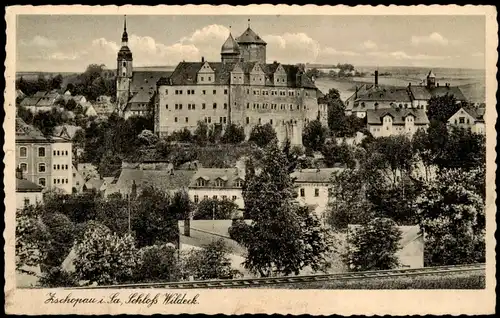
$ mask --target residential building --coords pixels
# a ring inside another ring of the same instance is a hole
[[[122,47],[118,53],[117,92],[118,108],[129,115],[134,114],[140,115],[145,113],[150,102],[154,105],[155,126],[154,130],[157,135],[162,136],[187,128],[194,131],[199,120],[213,126],[217,124],[223,127],[231,123],[243,126],[247,137],[254,125],[270,123],[274,128],[280,141],[288,138],[292,144],[302,145],[302,132],[304,125],[318,117],[317,89],[313,82],[299,66],[276,63],[266,64],[266,43],[249,26],[243,34],[235,40],[230,33],[221,48],[221,62],[200,61],[179,63],[173,72],[157,77],[162,72],[150,73],[136,73],[132,66],[133,59],[131,50],[128,46],[128,36],[125,24],[122,39]]]
[[[38,112],[42,112],[49,111],[54,107],[58,106],[56,102],[61,99],[62,99],[61,95],[54,91],[39,91],[32,96],[33,97],[28,97],[24,98],[20,105],[27,108],[29,110],[34,113]]]
[[[96,166],[90,163],[78,163],[77,165],[77,169],[85,180],[88,180],[92,178],[100,178],[98,171]]]
[[[19,168],[16,172],[16,209],[22,209],[26,206],[39,204],[43,202],[43,198],[42,187],[34,183],[23,178],[22,172]]]
[[[346,115],[354,114],[361,118],[366,117],[367,110],[371,110],[393,108],[414,108],[427,110],[428,101],[433,97],[440,97],[448,95],[453,95],[458,103],[463,102],[466,100],[462,92],[459,87],[454,87],[447,83],[443,86],[436,82],[436,77],[432,70],[428,74],[425,81],[425,85],[411,85],[411,83],[405,88],[379,86],[378,81],[378,71],[375,71],[375,81],[374,85],[364,84],[355,88],[354,94],[346,100]]]
[[[475,133],[481,134],[485,134],[485,122],[484,120],[485,108],[462,107],[453,115],[448,119],[448,125],[467,129]]]
[[[399,108],[392,108],[373,110],[367,110],[367,128],[374,137],[383,137],[395,135],[407,135],[411,137],[418,129],[427,129],[429,124],[428,118],[424,109],[413,108],[406,109],[397,107]]]
[[[112,97],[103,95],[98,97],[97,97],[96,101],[93,105],[94,109],[97,114],[97,116],[106,117],[110,116],[115,110],[116,106],[116,104],[112,102],[111,103],[111,98]]]
[[[86,181],[84,177],[82,175],[73,164],[72,169],[72,178],[73,182],[72,187],[72,192],[77,193],[81,193],[83,190],[83,185],[84,185]]]
[[[244,204],[242,194],[242,188],[245,178],[245,171],[238,168],[225,169],[223,168],[199,168],[192,177],[188,187],[188,193],[190,198],[194,203],[198,203],[204,199],[209,199],[228,200],[232,201],[237,205],[239,209],[244,209]]]
[[[342,168],[324,168],[320,169],[303,169],[295,171],[291,175],[297,188],[297,199],[300,204],[312,207],[314,211],[320,218],[324,218],[324,213],[328,204],[329,198],[329,193],[328,189],[330,184],[330,180],[333,173],[340,172],[344,169]]]
[[[39,130],[32,126],[27,124],[19,118],[16,118],[16,163],[23,173],[26,179],[39,185],[46,189],[52,189],[56,188],[70,194],[72,190],[72,146],[71,142],[63,138],[54,136],[44,136]]]

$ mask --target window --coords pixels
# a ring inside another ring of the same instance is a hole
[[[38,150],[38,156],[41,157],[45,157],[45,147],[39,147]]]
[[[201,80],[202,81],[204,81],[204,77],[202,75]]]
[[[457,122],[457,119],[454,119],[454,124],[457,124],[458,120]]]
[[[237,199],[237,196],[233,195],[232,198],[233,201]]]
[[[189,122],[188,117],[185,118],[185,119],[186,124],[187,123]]]
[[[165,89],[165,94],[168,95],[168,89]]]
[[[213,199],[216,200],[218,199],[217,195],[213,195]]]
[[[46,168],[45,163],[39,163],[38,168],[38,172],[46,172]]]
[[[250,103],[247,102],[247,109],[251,108],[250,107]]]
[[[228,90],[226,89],[224,89],[224,94],[227,95],[228,94]]]
[[[206,90],[202,90],[202,94],[205,95],[206,95]]]
[[[211,77],[209,75],[208,80],[209,81],[211,81]]]
[[[20,147],[20,157],[26,158],[27,156],[27,148],[25,147]]]
[[[208,200],[208,195],[204,195],[204,200]]]
[[[73,177],[76,177],[76,173],[73,173]]]
[[[211,123],[211,117],[208,117],[207,121],[208,119],[208,123]]]
[[[199,196],[198,195],[194,195],[194,203],[198,203],[199,201]]]
[[[178,123],[176,122],[178,122],[178,118],[176,116],[174,119],[174,122]]]
[[[200,178],[196,181],[198,182],[195,184],[199,187],[205,186],[206,185],[206,181],[204,179]]]
[[[204,103],[202,103],[202,109],[205,109],[206,108],[206,104]]]
[[[227,118],[225,117],[223,117],[223,123],[226,124],[227,122]]]
[[[191,91],[191,95],[194,95],[195,94],[195,90],[193,88]]]
[[[462,124],[466,123],[465,122],[465,117],[460,117],[459,119],[459,123]]]
[[[39,178],[38,183],[40,186],[45,187],[46,185],[46,179],[44,178]]]
[[[468,117],[467,122],[467,124],[470,124],[470,119]]]
[[[191,93],[191,91],[189,90],[187,90],[187,94],[190,95]]]
[[[25,207],[30,205],[30,201],[28,197],[27,197],[25,198],[24,199],[24,205]]]
[[[238,187],[242,187],[243,185],[243,180],[239,179],[235,181],[235,186]]]
[[[21,171],[26,172],[27,170],[27,164],[25,163],[21,163],[19,167],[20,167]]]
[[[305,197],[305,190],[306,189],[302,188],[300,190],[300,195],[301,197]]]
[[[69,182],[69,180],[67,179],[65,179],[65,183],[68,184]]]
[[[273,121],[274,120],[270,119],[270,124],[273,125]]]
[[[175,108],[177,111],[178,107],[178,104],[175,104]]]
[[[225,181],[221,179],[217,179],[215,183],[216,186],[219,187],[223,187],[225,182],[223,182]]]
[[[215,103],[213,103],[213,109],[216,109],[217,108],[217,104]]]
[[[227,196],[225,195],[223,195],[222,198],[222,200],[227,200]]]
[[[165,108],[168,109],[168,104],[167,105],[166,103]]]
[[[316,188],[315,191],[315,197],[319,197],[319,189]]]
[[[222,123],[222,117],[219,117],[219,122]]]
[[[224,103],[224,109],[227,109],[228,106],[227,103]]]
[[[179,104],[179,110],[182,110],[182,104]]]
[[[249,124],[250,123],[249,118],[250,117],[246,117],[246,124]]]
[[[57,168],[57,170],[60,170],[60,165],[58,163]]]
[[[56,151],[54,149],[53,153],[54,157],[56,155]]]
[[[56,166],[57,167],[54,163],[53,168],[53,170],[56,170]]]
[[[213,95],[216,95],[216,90],[214,88],[213,93]]]
[[[258,119],[259,125],[261,124],[261,118]]]
[[[183,93],[183,91],[181,90],[179,90],[179,94],[182,95]]]
[[[192,104],[191,107],[192,110],[195,110],[195,104]]]

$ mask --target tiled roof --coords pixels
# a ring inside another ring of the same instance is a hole
[[[429,100],[432,96],[426,86],[410,86],[409,89],[412,95],[415,100]]]
[[[137,92],[143,90],[148,92],[150,91],[154,92],[156,89],[156,84],[158,80],[162,77],[168,77],[173,73],[169,71],[134,71],[130,88],[131,92]]]
[[[32,182],[25,179],[22,179],[16,178],[16,192],[40,192],[42,191],[42,187]]]
[[[129,101],[129,103],[149,103],[153,95],[153,92],[149,92],[144,90],[141,90],[134,94],[132,98]]]
[[[27,97],[23,99],[20,104],[22,106],[36,106],[40,99],[40,97]]]
[[[146,170],[123,168],[117,181],[115,184],[110,184],[106,190],[107,195],[117,192],[124,193],[130,193],[134,180],[139,190],[142,187],[150,185],[158,188],[164,191],[171,190],[180,189],[189,185],[191,179],[195,172],[196,171],[182,170],[174,170],[172,175],[169,170]]]
[[[358,97],[356,100],[357,102],[366,101],[384,101],[411,102],[410,97],[406,88],[383,88],[379,88],[374,90],[371,90],[361,95],[360,95],[358,91]]]
[[[324,168],[322,169],[304,169],[296,171],[291,174],[291,177],[294,178],[296,183],[329,183],[332,173],[339,171],[339,172],[343,170],[343,168]]]
[[[415,117],[414,123],[418,125],[429,124],[428,118],[425,112],[425,110],[412,108],[413,109],[388,108],[389,109],[367,110],[366,115],[368,124],[376,124],[381,125],[383,117],[389,115],[393,117],[393,124],[397,125],[405,123],[405,117],[412,115]]]
[[[192,177],[188,187],[199,188],[197,185],[197,180],[201,178],[208,182],[204,187],[217,188],[216,184],[216,180],[220,179],[224,181],[224,185],[223,188],[237,188],[236,183],[237,179],[245,180],[244,171],[240,170],[236,168],[227,169],[223,168],[199,168]]]
[[[236,41],[240,44],[266,44],[266,42],[259,36],[249,27],[240,35],[240,36],[236,38]]]
[[[158,82],[159,85],[195,85],[197,82],[197,76],[198,72],[204,63],[200,62],[182,62],[179,63],[169,79],[165,77]],[[229,85],[230,72],[234,69],[236,65],[240,66],[245,74],[244,79],[245,85],[250,83],[249,74],[257,62],[220,63],[222,62],[207,62],[214,71],[215,80],[215,84],[224,85]],[[297,74],[300,73],[299,67],[294,65],[286,65],[282,64],[287,74],[288,87],[293,87],[316,88],[316,87],[312,81],[306,74],[302,73],[299,82],[297,80]],[[263,64],[262,68],[268,78],[272,78],[279,64],[277,62],[272,64]]]
[[[91,178],[85,183],[85,187],[88,189],[93,189],[100,190],[101,187],[104,182],[104,180],[103,179],[95,178]]]
[[[38,141],[42,142],[44,141],[48,141],[46,137],[44,136],[42,132],[33,126],[26,124],[22,119],[17,117],[16,120],[15,124],[16,132],[16,142],[21,141]]]
[[[434,97],[441,97],[447,95],[452,95],[454,96],[456,100],[462,101],[466,100],[466,99],[459,87],[445,86],[441,86],[439,87],[435,87],[430,89],[430,94]]]
[[[42,97],[46,95],[48,93],[45,91],[38,91],[32,96],[35,97]]]
[[[79,126],[65,124],[63,125],[54,127],[54,132],[53,130],[54,135],[59,137],[72,139],[78,130],[79,130],[83,129]]]
[[[462,109],[466,112],[477,121],[482,122],[484,122],[484,118],[485,108],[476,108],[468,107],[464,107],[460,109]]]

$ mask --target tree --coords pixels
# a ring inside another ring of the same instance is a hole
[[[96,215],[95,220],[101,224],[107,227],[112,233],[116,233],[117,235],[122,236],[129,233],[129,215],[130,209],[128,201],[119,195],[109,195],[106,200],[99,200],[96,204]]]
[[[449,118],[459,110],[461,106],[457,102],[456,98],[452,95],[447,94],[443,96],[434,96],[429,99],[427,108],[428,110],[428,116],[429,120],[436,120],[445,124]]]
[[[467,129],[456,127],[451,127],[445,146],[439,157],[436,158],[435,162],[438,167],[443,168],[458,168],[471,169],[480,166],[486,162],[486,151],[485,144],[486,140],[484,135],[474,133]]]
[[[356,165],[354,154],[349,145],[344,142],[337,146],[335,139],[329,139],[323,146],[321,150],[324,157],[325,164],[329,167],[333,167],[337,164],[342,164],[350,168],[354,168]]]
[[[220,124],[214,124],[209,127],[208,137],[208,141],[212,143],[217,143],[221,140],[222,134],[222,125]]]
[[[188,193],[184,190],[178,190],[174,195],[171,202],[170,207],[171,213],[176,216],[176,219],[180,220],[184,220],[190,217],[192,213],[193,208],[193,203],[190,201]]]
[[[273,141],[266,148],[264,156],[259,167],[255,167],[251,161],[247,164],[246,173],[246,179],[243,189],[243,195],[247,217],[252,218],[252,224],[244,225],[247,235],[242,237],[239,243],[246,247],[248,252],[244,265],[250,272],[259,273],[261,276],[298,274],[303,267],[310,266],[314,270],[318,270],[325,261],[325,256],[329,249],[327,230],[320,225],[320,221],[308,208],[300,207],[294,199],[296,194],[285,155],[278,147],[277,142]]]
[[[308,149],[315,151],[320,151],[324,145],[327,133],[326,129],[319,120],[315,120],[308,123],[304,129],[302,137],[303,141],[303,145]]]
[[[33,122],[34,126],[38,128],[43,134],[48,136],[53,134],[53,131],[55,127],[63,123],[64,121],[62,117],[62,113],[54,108],[50,111],[38,112],[34,115]]]
[[[193,218],[201,220],[210,220],[214,219],[219,220],[224,220],[231,219],[239,207],[232,201],[225,199],[221,200],[215,199],[204,199],[198,203],[195,213]]]
[[[348,249],[347,253],[343,256],[344,260],[350,269],[356,271],[383,270],[393,269],[399,265],[398,258],[396,254],[401,247],[399,243],[402,237],[402,233],[397,227],[395,222],[387,218],[375,218],[367,224],[354,228],[350,229],[347,239]]]
[[[177,260],[177,252],[174,245],[169,244],[159,245],[145,246],[138,251],[138,258],[137,265],[134,270],[134,282],[147,282],[170,281],[176,281],[180,279],[181,270]]]
[[[177,216],[173,214],[170,208],[170,196],[161,190],[151,186],[143,187],[140,195],[132,203],[131,221],[132,229],[135,233],[138,247],[149,246],[149,245],[171,243],[177,246],[179,232],[177,220]]]
[[[98,201],[97,193],[93,192],[87,192],[85,193],[67,195],[69,194],[47,193],[44,198],[43,210],[45,214],[56,213],[60,213],[66,215],[72,223],[76,224],[96,219],[96,205]]]
[[[331,88],[327,94],[322,98],[324,99],[318,102],[327,103],[327,115],[328,125],[329,129],[333,132],[337,132],[341,130],[344,124],[345,113],[345,106],[342,100],[341,100],[339,91],[333,88]]]
[[[60,74],[59,74],[54,77],[50,79],[48,86],[49,86],[49,90],[59,90],[63,81],[63,76]]]
[[[235,124],[232,123],[227,126],[223,136],[222,135],[221,141],[222,143],[237,144],[242,143],[245,139],[245,137],[244,128]]]
[[[379,169],[386,169],[392,172],[392,178],[395,182],[398,172],[403,173],[410,173],[415,162],[415,157],[412,142],[406,136],[400,135],[395,136],[381,137],[376,139],[368,150],[369,153],[378,153],[380,156],[379,164],[380,163]]]
[[[76,256],[74,261],[75,271],[79,280],[87,280],[91,283],[95,282],[100,285],[104,285],[115,284],[128,281],[133,277],[133,271],[137,264],[137,252],[135,246],[133,237],[128,234],[121,236],[114,234],[105,226],[91,226],[84,232],[82,240],[78,241],[74,248]]]
[[[327,221],[335,231],[346,231],[348,224],[367,224],[373,218],[373,214],[371,210],[371,204],[366,197],[366,180],[362,170],[346,169],[338,172],[334,172],[331,178],[329,189],[330,197],[327,212]]]
[[[233,278],[235,274],[231,267],[231,263],[228,254],[230,250],[226,243],[221,238],[205,245],[199,250],[193,250],[183,257],[184,276],[190,276],[197,280],[221,279]]]
[[[484,201],[477,191],[477,184],[466,182],[475,179],[474,172],[461,169],[443,169],[439,174],[437,179],[426,183],[424,189],[416,202],[417,212],[417,217],[420,227],[425,234],[425,244],[424,259],[425,266],[454,265],[485,262],[485,210]]]
[[[262,147],[262,148],[268,145],[273,139],[277,138],[276,132],[275,131],[270,123],[268,123],[264,125],[258,125],[254,126],[250,134],[249,140],[250,142],[254,142],[257,146]]]
[[[148,146],[151,146],[157,143],[158,141],[158,136],[155,135],[151,130],[147,130],[145,129],[138,135],[138,139],[144,144]]]
[[[48,241],[43,262],[43,265],[49,268],[60,266],[70,251],[73,246],[73,242],[75,237],[75,228],[73,224],[66,215],[59,213],[49,213],[42,216],[43,223],[47,226],[48,237]]]
[[[23,106],[18,106],[17,109],[17,116],[19,116],[24,122],[28,124],[32,124],[34,120],[34,116],[33,112],[32,112],[25,107]]]
[[[178,131],[174,131],[171,135],[168,136],[168,140],[171,141],[176,141],[180,142],[191,143],[193,140],[193,136],[190,130],[186,128],[183,129]]]
[[[194,135],[194,139],[197,144],[201,146],[205,146],[208,140],[208,127],[206,123],[202,121],[198,121],[196,131],[195,129]]]
[[[77,104],[74,99],[70,99],[66,102],[65,107],[65,109],[69,111],[74,111],[76,109],[77,105]]]
[[[76,274],[68,272],[62,269],[60,266],[50,268],[47,272],[42,274],[39,281],[39,285],[45,288],[72,287],[76,287],[79,285],[77,279]]]

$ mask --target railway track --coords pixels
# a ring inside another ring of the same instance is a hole
[[[148,283],[128,284],[104,286],[93,286],[77,287],[80,289],[94,289],[139,288],[157,288],[180,289],[215,288],[232,288],[284,284],[313,282],[339,280],[373,279],[380,278],[420,276],[440,274],[466,272],[485,271],[485,264],[473,264],[469,265],[447,266],[405,269],[387,270],[326,274],[297,276],[241,279],[208,280],[206,281],[193,281]]]

